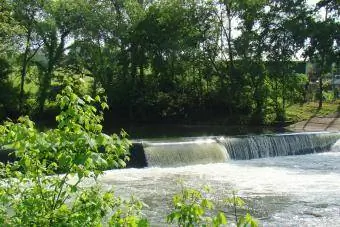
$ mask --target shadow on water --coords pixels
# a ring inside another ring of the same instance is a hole
[[[259,134],[263,134],[278,133],[287,132],[287,130],[283,128],[279,127],[264,127],[240,125],[231,126],[219,125],[198,125],[162,124],[149,124],[147,125],[125,125],[117,127],[106,127],[104,128],[107,133],[111,133],[118,132],[122,128],[129,133],[131,139],[157,138],[160,139],[168,138],[189,137],[194,137],[215,136],[220,135],[229,136],[240,135]]]

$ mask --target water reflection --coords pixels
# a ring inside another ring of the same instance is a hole
[[[119,132],[121,128],[124,128],[129,134],[132,139],[145,139],[143,138],[167,139],[183,137],[199,137],[210,136],[223,135],[227,136],[244,135],[255,134],[274,133],[287,132],[287,130],[283,128],[275,127],[264,127],[244,125],[227,126],[223,125],[215,125],[203,124],[199,125],[171,124],[148,124],[144,125],[142,124],[138,125],[134,124],[135,125],[121,125],[114,127],[105,127],[105,131],[109,133]]]

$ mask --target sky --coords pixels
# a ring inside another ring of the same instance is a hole
[[[312,5],[313,3],[314,5],[320,0],[307,0],[307,3]]]
[[[317,2],[321,1],[319,0],[307,0],[307,4],[312,5],[310,6],[315,6]],[[325,10],[323,8],[322,10],[321,8],[320,13],[321,18],[324,18],[325,14]]]

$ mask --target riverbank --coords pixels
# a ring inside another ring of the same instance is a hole
[[[290,125],[286,128],[291,131],[300,132],[324,131],[328,131],[333,132],[340,131],[340,116],[339,114],[333,117],[314,117],[307,120],[303,121]]]
[[[331,132],[340,131],[340,101],[329,103],[324,103],[321,109],[318,108],[318,103],[312,102],[302,105],[294,105],[287,108],[287,117],[288,121],[296,122],[286,127],[287,130],[297,132],[302,132],[325,131],[329,131]]]

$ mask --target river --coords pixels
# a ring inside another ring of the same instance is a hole
[[[340,150],[337,142],[328,152],[291,156],[272,157],[247,160],[229,160],[223,163],[219,163],[166,168],[150,167],[139,169],[132,168],[128,169],[106,171],[105,175],[101,177],[100,182],[106,187],[113,186],[118,195],[128,198],[132,194],[148,205],[142,211],[151,222],[151,226],[168,226],[165,221],[170,209],[172,195],[180,191],[181,186],[177,183],[183,180],[185,187],[201,188],[205,185],[209,185],[213,190],[211,195],[220,209],[224,208],[220,201],[229,196],[232,190],[236,190],[238,195],[246,200],[249,209],[252,215],[259,220],[260,226],[340,226]]]

